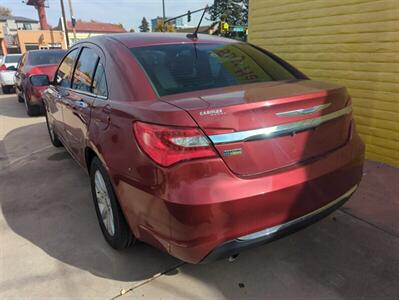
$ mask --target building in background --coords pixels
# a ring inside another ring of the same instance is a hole
[[[151,19],[151,31],[154,32],[161,26],[163,22],[163,18],[158,16],[157,18]],[[168,23],[171,25],[175,28],[177,29],[185,27],[184,19],[183,18],[179,18]],[[169,19],[173,17],[171,17],[166,17],[166,19]]]
[[[39,22],[35,20],[16,16],[0,16],[0,45],[1,43],[0,55],[11,53],[24,53],[25,51],[37,49],[49,49],[54,48],[61,49],[66,49],[66,45],[63,33],[55,30],[40,30]]]
[[[104,23],[100,22],[92,21],[87,21],[77,20],[75,25],[76,39],[75,39],[73,31],[72,23],[71,21],[67,21],[68,36],[70,41],[71,45],[81,40],[89,38],[98,35],[117,33],[123,33],[127,32],[121,24]],[[57,30],[63,31],[63,23],[61,17],[57,27]]]
[[[17,37],[18,45],[20,50],[20,54],[30,50],[45,49],[67,49],[66,43],[64,38],[64,34],[62,31],[52,30],[43,30],[31,31],[17,30]]]
[[[200,26],[198,30],[198,33],[201,34],[212,34],[212,28],[209,26]],[[176,32],[185,33],[191,33],[195,32],[195,31],[197,27],[182,27],[184,28],[180,28],[176,29]]]
[[[218,22],[214,22],[213,24],[201,26],[198,29],[198,33],[203,34],[215,35],[219,28],[219,24]],[[192,26],[194,27],[184,27],[178,28],[177,27],[176,32],[187,33],[194,33],[197,28],[197,26]]]
[[[187,25],[185,25],[183,17],[176,19],[175,22],[175,26],[177,29],[185,27]]]
[[[9,53],[20,53],[17,37],[17,31],[30,30],[40,30],[40,26],[38,21],[31,19],[23,17],[15,16],[0,16],[0,56]]]
[[[249,41],[273,52],[285,59],[314,79],[339,83],[347,87],[351,96],[358,131],[366,145],[366,157],[398,167],[399,163],[399,46],[399,29],[398,25],[399,1],[361,1],[349,0],[337,5],[327,1],[315,2],[300,0],[282,5],[279,1],[265,0],[251,0],[249,10]]]

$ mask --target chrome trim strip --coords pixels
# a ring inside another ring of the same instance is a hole
[[[332,105],[330,104],[332,103],[328,103],[324,104],[312,107],[295,110],[277,113],[274,115],[283,117],[294,116],[305,115],[317,112],[325,109]]]
[[[310,218],[319,214],[326,210],[342,201],[350,196],[354,193],[358,186],[359,185],[355,185],[348,191],[333,201],[324,206],[305,215],[298,218],[285,223],[281,224],[250,234],[240,237],[235,240],[240,241],[247,241],[267,236],[274,234],[289,227],[301,222],[305,221]]]
[[[322,124],[345,115],[349,114],[352,110],[352,106],[347,106],[347,107],[329,114],[324,115],[313,119],[308,119],[301,121],[289,123],[268,127],[251,130],[230,133],[214,135],[209,136],[210,140],[215,144],[219,144],[228,143],[248,141],[264,139],[270,138],[286,134],[290,134],[301,131],[309,129],[314,128]]]

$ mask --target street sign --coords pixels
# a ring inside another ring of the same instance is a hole
[[[243,26],[230,26],[232,27],[231,30],[231,31],[236,32],[245,32],[245,27]]]

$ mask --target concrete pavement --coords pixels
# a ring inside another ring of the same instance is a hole
[[[116,252],[108,246],[101,235],[91,198],[88,178],[64,150],[51,147],[48,137],[43,117],[29,118],[25,113],[23,104],[17,102],[15,95],[0,95],[0,299],[17,299],[24,298],[109,299],[117,297],[137,299],[293,299],[399,299],[399,170],[372,162],[366,164],[364,179],[359,190],[345,207],[322,221],[300,232],[262,247],[244,252],[232,264],[225,260],[206,265],[193,265],[185,264],[141,242],[126,251]]]

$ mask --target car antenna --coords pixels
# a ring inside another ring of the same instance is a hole
[[[186,35],[188,39],[189,38],[192,39],[196,39],[198,38],[198,34],[197,34],[199,30],[201,24],[204,16],[209,7],[208,6],[208,5],[205,7],[199,22],[194,33],[190,33]]]

